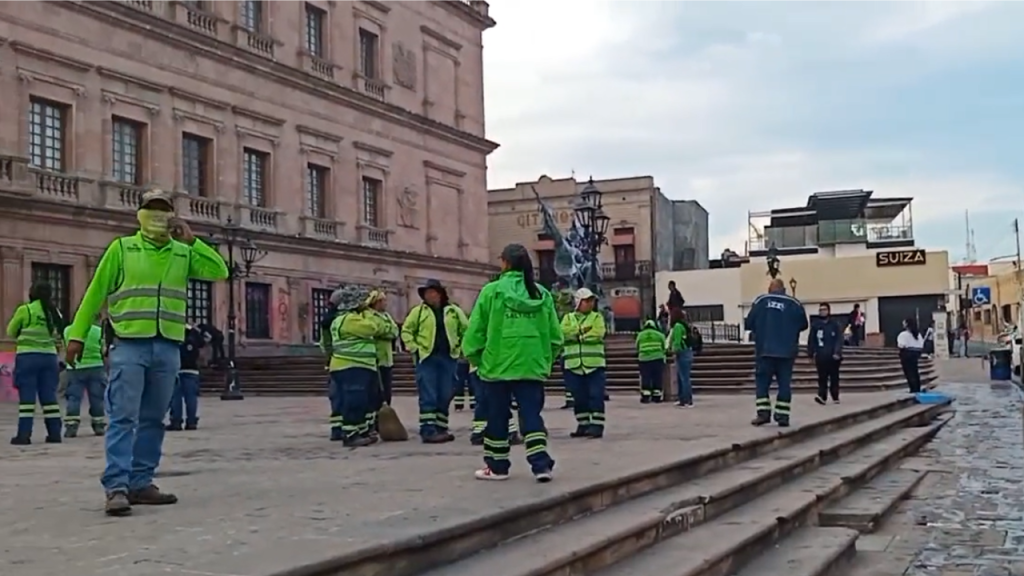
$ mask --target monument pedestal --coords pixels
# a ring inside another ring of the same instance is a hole
[[[662,381],[661,385],[663,394],[664,402],[673,402],[678,400],[677,392],[675,384],[676,379],[675,375],[676,365],[671,359],[667,359],[665,367],[662,373]]]

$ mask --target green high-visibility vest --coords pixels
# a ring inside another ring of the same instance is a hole
[[[191,249],[185,244],[175,241],[170,241],[171,257],[166,265],[153,262],[137,236],[129,236],[118,239],[122,254],[122,283],[108,298],[108,307],[111,324],[117,336],[121,338],[150,338],[158,336],[177,342],[184,341],[186,330],[187,287],[190,267]]]
[[[332,322],[331,331],[333,336],[332,343],[332,357],[342,362],[332,362],[332,366],[347,366],[351,365],[362,366],[375,369],[377,365],[377,349],[375,340],[355,336],[343,330],[346,320],[357,322],[366,320],[357,316],[350,318],[351,314],[341,314]]]
[[[37,300],[23,305],[27,313],[28,323],[22,326],[18,333],[16,341],[16,353],[49,353],[56,354],[55,339],[46,322],[46,316],[41,302]]]
[[[566,342],[563,350],[564,364],[564,369],[571,371],[582,369],[585,373],[598,368],[604,368],[606,364],[604,341],[590,343],[578,342]],[[599,317],[598,313],[579,314],[573,311],[571,321],[576,325],[582,327],[593,325]]]

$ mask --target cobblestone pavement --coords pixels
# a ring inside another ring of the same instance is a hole
[[[1011,383],[990,383],[979,359],[946,360],[940,367],[945,382],[937,389],[955,396],[956,417],[940,431],[939,435],[915,457],[904,462],[904,467],[930,471],[909,501],[903,503],[881,530],[858,540],[858,556],[850,576],[1024,576],[1024,429],[1022,422],[1024,405],[1021,392]]]
[[[385,541],[411,536],[626,473],[778,431],[749,427],[754,398],[740,397],[698,397],[696,408],[681,410],[668,405],[641,406],[633,397],[614,397],[609,404],[609,434],[601,441],[570,441],[566,436],[574,424],[572,413],[555,409],[545,412],[553,436],[552,451],[558,462],[554,484],[536,485],[526,470],[521,449],[514,449],[513,480],[498,485],[474,481],[472,471],[480,465],[481,450],[467,444],[468,413],[453,416],[458,442],[435,447],[409,441],[350,451],[326,440],[326,400],[313,398],[278,399],[254,398],[224,404],[214,398],[202,399],[200,431],[168,434],[159,485],[182,498],[177,506],[137,509],[133,518],[115,519],[104,517],[98,477],[103,466],[102,439],[87,437],[64,443],[17,448],[6,445],[16,418],[14,406],[0,405],[0,572],[3,576],[110,575],[117,576],[262,575]],[[898,396],[898,392],[848,395],[841,406],[815,407],[810,396],[797,396],[794,408],[795,424],[865,407]],[[407,426],[415,422],[415,399],[399,398],[396,407]]]

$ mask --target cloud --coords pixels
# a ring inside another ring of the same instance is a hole
[[[982,210],[1024,197],[1024,166],[1019,161],[1019,136],[1024,130],[1024,4],[977,2],[813,3],[655,2],[492,0],[491,10],[499,25],[484,36],[488,136],[503,145],[490,159],[489,186],[495,188],[548,175],[591,174],[598,178],[651,174],[669,198],[695,198],[710,211],[712,256],[727,247],[740,250],[746,237],[746,212],[804,203],[808,194],[820,189],[873,188],[878,196],[915,196],[915,227],[918,237],[962,252],[962,234],[954,241],[929,231],[929,222],[940,223],[968,208]]]

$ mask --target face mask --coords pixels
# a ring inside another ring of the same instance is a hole
[[[169,222],[171,217],[171,213],[163,211],[148,209],[140,209],[137,214],[138,219],[143,235],[149,238],[156,239],[167,239],[169,231]]]

